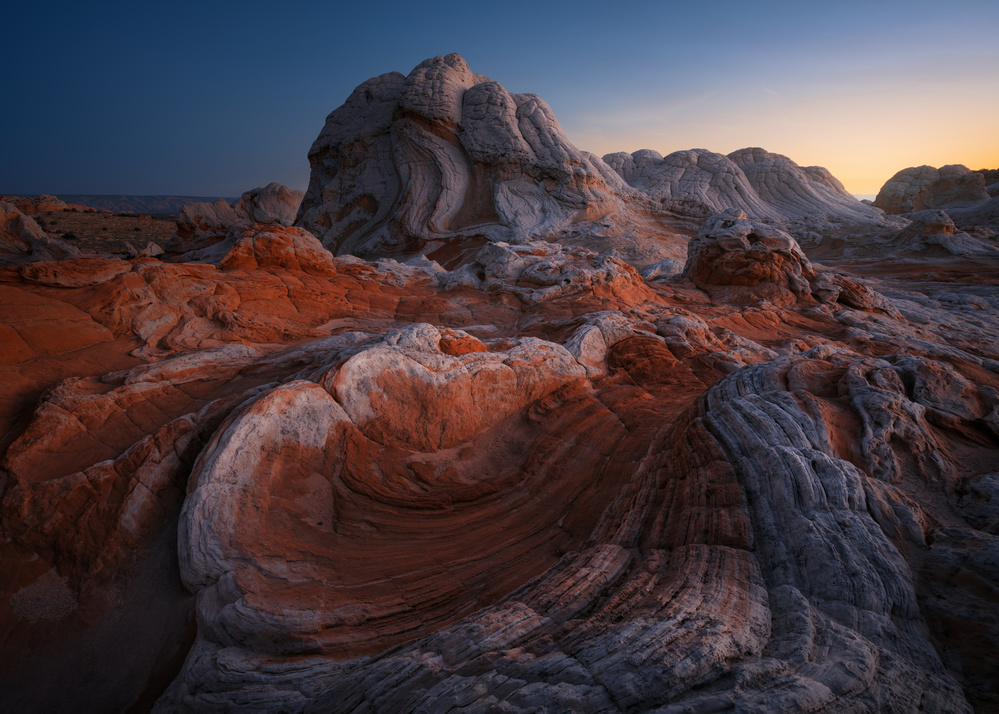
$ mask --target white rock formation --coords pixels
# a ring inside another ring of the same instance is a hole
[[[744,149],[725,156],[699,149],[662,156],[653,151],[609,155],[601,159],[571,145],[547,104],[535,95],[510,93],[498,83],[471,71],[459,55],[429,58],[405,77],[395,72],[372,78],[358,87],[341,107],[332,112],[309,154],[313,177],[295,223],[314,233],[333,252],[375,257],[434,253],[445,242],[470,239],[519,243],[538,239],[572,241],[595,249],[594,239],[605,243],[598,250],[619,247],[642,269],[665,259],[683,260],[682,241],[674,230],[696,231],[699,220],[729,208],[741,209],[753,218],[788,223],[884,226],[883,213],[854,199],[825,168],[798,166],[788,158],[758,149]],[[673,248],[672,253],[647,249],[657,241]],[[644,243],[644,253],[633,248]]]
[[[701,149],[674,152],[664,157],[654,150],[642,150],[630,154],[623,152],[606,155],[603,159],[630,184],[667,208],[680,212],[698,212],[704,217],[732,208],[742,210],[751,218],[781,222],[809,220],[824,220],[840,223],[883,223],[881,213],[862,203],[846,191],[840,182],[822,167],[801,167],[785,156],[756,148],[748,148],[724,155]]]
[[[171,252],[184,253],[206,247],[225,237],[231,227],[242,225],[257,224],[277,224],[285,226],[291,226],[305,192],[290,189],[273,181],[265,187],[252,189],[231,204],[220,198],[213,203],[201,202],[184,205],[177,219],[177,232],[169,248]]]
[[[314,173],[296,223],[312,231],[336,253],[395,254],[412,251],[433,240],[479,234],[491,240],[515,242],[553,235],[571,225],[621,209],[620,197],[636,194],[598,158],[575,148],[565,136],[548,105],[535,95],[510,93],[498,83],[471,72],[462,57],[454,54],[425,60],[406,77],[396,73],[383,74],[360,85],[342,106],[330,114],[309,155]]]
[[[948,208],[966,208],[990,198],[983,175],[959,164],[952,164],[937,169],[926,165],[904,169],[895,174],[881,189],[873,204],[890,214],[901,214],[929,209]]]

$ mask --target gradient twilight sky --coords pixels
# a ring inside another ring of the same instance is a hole
[[[393,70],[406,74],[426,57],[458,51],[475,72],[493,77],[513,92],[533,92],[548,101],[573,144],[597,154],[651,148],[663,153],[696,147],[726,153],[751,145],[786,155],[801,165],[825,165],[852,193],[873,194],[898,170],[912,165],[962,163],[973,169],[999,167],[999,2],[995,0],[911,0],[811,2],[702,0],[695,2],[508,2],[491,5],[467,2],[133,2],[21,2],[5,12],[1,50],[5,104],[0,113],[0,193],[92,193],[234,195],[274,180],[301,189],[309,182],[308,150],[330,112],[364,79]]]

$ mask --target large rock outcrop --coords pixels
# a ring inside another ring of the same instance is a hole
[[[492,240],[514,242],[554,236],[568,228],[621,210],[621,196],[631,193],[625,183],[598,158],[574,147],[565,136],[548,105],[536,95],[509,93],[501,84],[472,72],[462,58],[454,54],[427,60],[406,76],[394,72],[370,79],[357,88],[342,107],[330,114],[309,155],[313,175],[296,223],[312,231],[335,252],[363,255],[415,253],[436,241],[480,235]]]
[[[270,183],[265,187],[252,189],[231,203],[221,198],[212,203],[199,202],[187,204],[182,207],[177,219],[177,233],[168,248],[172,253],[184,253],[205,248],[224,238],[232,227],[254,224],[274,224],[282,226],[291,226],[305,192],[290,189],[278,183]]]
[[[822,167],[801,167],[786,157],[757,148],[747,148],[725,155],[701,149],[674,152],[664,157],[652,150],[643,150],[628,154],[624,152],[606,155],[602,158],[631,185],[662,204],[677,211],[699,212],[705,217],[730,209],[742,210],[752,219],[765,219],[784,224],[792,223],[873,224],[884,223],[880,213],[859,201],[845,190],[841,183]]]
[[[880,190],[874,202],[875,206],[891,214],[901,214],[930,209],[965,208],[973,204],[990,199],[984,177],[962,165],[955,164],[936,168],[926,165],[904,169],[895,174]]]
[[[814,279],[815,274],[809,261],[793,237],[778,229],[757,221],[750,221],[742,211],[731,209],[707,220],[699,233],[691,239],[683,274],[691,279],[697,286],[707,290],[722,300],[758,301],[765,300],[781,305],[793,303],[798,296],[810,294],[809,279]]]

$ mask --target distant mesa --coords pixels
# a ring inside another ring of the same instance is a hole
[[[599,237],[604,250],[612,245],[634,253],[636,243],[659,246],[658,255],[643,255],[636,263],[642,268],[664,259],[682,259],[685,240],[675,233],[692,234],[704,218],[730,207],[745,211],[748,217],[785,224],[791,222],[884,225],[883,213],[854,199],[825,168],[800,167],[788,158],[754,148],[723,155],[699,149],[662,156],[653,151],[611,154],[601,159],[570,144],[549,106],[537,95],[510,93],[499,83],[472,72],[462,57],[453,54],[424,61],[407,76],[393,72],[364,81],[329,118],[308,154],[313,174],[295,223],[312,232],[336,254],[348,253],[366,257],[429,254],[445,245],[473,237],[515,244],[539,239],[588,245],[586,236]]]
[[[87,205],[72,202],[67,203],[54,195],[42,195],[26,197],[18,196],[0,196],[0,200],[12,204],[21,212],[26,215],[35,216],[50,212],[96,210]]]
[[[99,210],[109,211],[115,213],[131,213],[164,215],[177,214],[185,204],[197,202],[212,202],[218,198],[213,196],[136,195],[120,194],[94,195],[88,194],[64,194],[59,197],[65,201],[84,205]]]

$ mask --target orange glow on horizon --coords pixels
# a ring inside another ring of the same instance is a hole
[[[598,155],[651,148],[664,154],[698,147],[725,154],[752,145],[787,156],[801,166],[819,165],[828,169],[852,194],[875,194],[896,172],[912,166],[962,164],[973,170],[999,168],[999,92],[986,92],[996,79],[983,80],[978,91],[969,91],[967,76],[960,86],[942,80],[915,88],[903,82],[862,85],[861,89],[843,85],[834,91],[793,88],[779,92],[764,86],[730,92],[706,92],[700,95],[647,101],[645,105],[629,109],[614,109],[612,101],[603,104],[610,108],[577,116],[562,123],[567,135],[575,145]]]

